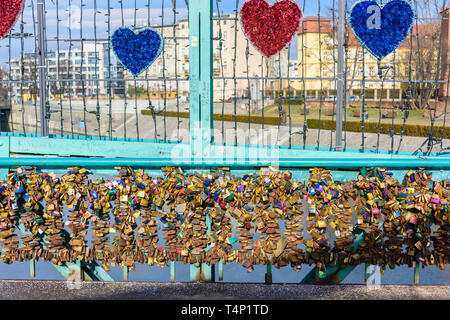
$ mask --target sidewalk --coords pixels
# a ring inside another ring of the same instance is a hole
[[[383,300],[426,300],[430,299],[441,300],[450,298],[450,286],[419,286],[397,285],[383,285],[379,290],[371,289],[364,285],[344,285],[330,286],[283,284],[275,284],[271,285],[242,283],[174,283],[124,282],[81,282],[78,290],[73,288],[77,285],[65,281],[25,280],[0,280],[0,299],[4,300],[17,299],[60,300],[83,299],[107,299],[166,300],[218,300],[222,299],[245,300],[252,299],[269,300],[320,300],[324,299],[335,300],[366,300],[370,299]]]

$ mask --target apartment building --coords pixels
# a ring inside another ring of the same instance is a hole
[[[279,80],[259,80],[254,78],[279,76],[279,61],[281,57],[281,72],[283,77],[287,76],[288,62],[287,48],[271,59],[264,58],[247,40],[235,15],[227,15],[219,18],[215,16],[213,24],[213,60],[214,92],[215,100],[228,100],[233,98],[248,97],[249,91],[251,96],[263,90],[279,90]],[[181,20],[176,25],[158,26],[152,27],[158,29],[164,38],[164,51],[148,70],[136,78],[136,86],[141,88],[155,96],[162,97],[165,91],[166,97],[174,97],[178,87],[179,96],[189,96],[189,90],[189,29],[188,20]],[[125,78],[133,78],[131,74],[126,71]],[[134,86],[135,82],[129,81],[127,87]],[[237,78],[235,83],[233,78]]]
[[[348,95],[360,95],[364,84],[367,99],[378,100],[383,88],[383,100],[400,100],[408,84],[389,80],[397,79],[402,80],[427,78],[427,80],[436,78],[436,69],[438,54],[436,37],[439,33],[440,25],[431,25],[415,24],[407,38],[395,51],[383,59],[379,64],[378,59],[367,51],[363,49],[349,27],[346,28],[346,70]],[[329,18],[310,16],[304,19],[298,35],[298,69],[299,77],[306,80],[294,82],[293,86],[300,91],[306,90],[307,96],[319,96],[321,91],[323,95],[335,95],[336,89],[337,59],[337,40],[336,31]],[[444,19],[441,68],[448,71],[448,19]],[[442,72],[441,80],[449,76]],[[441,86],[441,94],[448,95]],[[447,17],[450,8],[447,8]],[[427,60],[421,62],[417,59]]]
[[[450,49],[450,4],[440,13],[443,15],[442,38],[443,39],[442,44],[442,48],[441,53],[442,51],[441,75],[441,79],[448,82],[449,81],[450,65],[450,53],[449,55]],[[447,84],[443,83],[440,87],[439,92],[439,98],[444,101],[446,101],[450,95],[450,87],[448,83]]]
[[[337,72],[337,39],[330,19],[316,16],[309,16],[304,19],[298,35],[298,61],[299,65],[298,69],[299,77],[304,78],[306,80],[296,82],[295,86],[299,91],[307,90],[307,96],[319,96],[321,91],[323,95],[334,95],[336,91],[336,82],[335,80]],[[372,80],[379,80],[377,64],[378,60],[367,51],[363,51],[357,40],[350,30],[346,55],[347,64],[346,68],[347,78],[355,80],[350,82],[352,89],[361,89],[363,76],[366,81],[365,89],[381,89],[381,82],[372,82]],[[385,89],[394,89],[393,84],[389,82],[384,84]],[[384,59],[384,62],[392,61],[392,54]]]
[[[108,43],[86,43],[81,47],[73,48],[69,50],[51,51],[47,53],[47,74],[49,81],[50,99],[54,99],[61,94],[66,99],[69,95],[73,98],[78,98],[84,96],[105,96],[110,94],[117,95],[123,94],[124,83],[116,80],[123,78],[123,69],[117,61],[113,53],[108,53]],[[38,70],[39,58],[37,53],[26,53],[21,56],[11,60],[10,73],[11,80],[23,80],[23,83],[16,82],[12,83],[12,98],[17,102],[21,101],[21,96],[25,101],[29,101],[37,93],[38,83]],[[113,78],[113,82],[108,80]]]

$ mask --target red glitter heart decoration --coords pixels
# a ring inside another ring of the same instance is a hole
[[[240,18],[244,33],[250,41],[262,54],[268,58],[278,53],[290,43],[299,29],[303,13],[299,5],[294,0],[287,0],[277,1],[272,5],[266,0],[248,0],[242,6],[240,10]]]
[[[24,6],[25,0],[0,0],[0,40],[2,40],[10,31],[14,26],[18,19],[22,11]]]

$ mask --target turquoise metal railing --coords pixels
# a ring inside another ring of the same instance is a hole
[[[356,266],[345,264],[331,267],[326,267],[325,270],[314,268],[302,281],[302,283],[314,283],[318,282],[338,283],[344,280]],[[36,165],[43,171],[50,171],[53,165],[57,168],[65,166],[79,166],[82,159],[74,158],[55,158],[51,159],[35,158],[10,158],[7,163],[5,159],[1,159],[0,168],[6,163],[12,165],[22,166],[25,165]],[[69,276],[69,269],[78,268],[84,279],[89,280],[93,280],[112,281],[113,279],[95,262],[89,264],[84,262],[74,263],[67,262],[60,266],[54,265],[65,278]],[[202,264],[191,264],[191,280],[194,281],[202,280],[207,281],[214,281],[216,265]],[[141,165],[146,163],[138,162],[125,158],[118,162],[101,162],[93,165],[86,163],[86,168],[102,168],[107,169],[117,165],[124,166],[133,166],[137,163]],[[304,180],[309,171],[301,168],[289,168],[281,166],[281,169],[289,169],[296,181]],[[338,179],[347,180],[354,179],[357,171],[342,171],[341,175],[337,175]],[[364,234],[362,233],[355,238],[353,245],[355,252],[364,238]],[[406,171],[397,168],[396,170],[392,170],[393,176],[400,180]],[[175,262],[170,260],[169,264],[170,268],[171,280],[175,280]],[[217,264],[219,276],[219,280],[223,279],[223,262],[221,261]],[[271,265],[267,265],[266,282],[271,283]],[[419,269],[420,265],[416,262],[414,271],[416,282],[418,284]],[[30,260],[30,273],[34,278],[35,272],[35,267],[34,260]],[[442,175],[442,171],[430,168],[430,170],[436,178]],[[123,276],[126,281],[128,278],[128,267],[123,264]],[[206,215],[207,220],[205,222],[208,227],[208,234],[211,229],[211,222]],[[197,171],[188,165],[182,167],[191,171]],[[449,164],[447,160],[443,168],[448,168]],[[231,170],[237,173],[242,172],[242,170]],[[50,166],[44,161],[51,160]],[[18,227],[25,234],[26,232],[22,227]],[[383,223],[378,227],[383,231]],[[442,176],[445,180],[449,176]],[[150,163],[149,168],[155,164]],[[43,163],[44,167],[38,166]],[[162,166],[159,163],[155,165]]]
[[[386,167],[395,169],[394,175],[402,176],[406,170],[417,168],[426,168],[433,171],[435,179],[448,179],[450,167],[450,156],[433,154],[425,156],[422,154],[377,152],[354,150],[343,152],[332,152],[328,149],[316,149],[300,147],[287,147],[235,144],[226,144],[216,145],[213,140],[213,63],[212,1],[190,0],[189,7],[190,104],[190,139],[188,143],[175,143],[167,141],[132,139],[114,139],[87,137],[61,136],[43,137],[39,135],[0,134],[0,175],[4,178],[8,172],[16,166],[29,165],[37,166],[41,171],[58,170],[62,171],[71,166],[80,166],[90,169],[97,174],[113,174],[115,166],[126,166],[151,170],[158,172],[160,167],[169,166],[179,166],[191,170],[208,170],[212,168],[228,167],[235,173],[248,172],[255,168],[274,166],[291,170],[294,177],[299,180],[306,178],[310,167],[322,167],[336,170],[341,179],[354,178],[354,173],[363,167]],[[207,281],[214,279],[214,268],[204,265],[191,265],[191,280],[197,280],[201,278]],[[92,266],[80,265],[92,279],[110,281],[106,273],[98,265]],[[338,277],[341,281],[353,269],[349,266],[342,268],[338,266],[328,272],[338,272]],[[304,279],[304,283],[313,283],[319,270],[315,270]],[[170,271],[174,280],[175,262],[170,262]],[[223,265],[218,263],[219,279],[223,277]],[[60,269],[62,275],[67,275],[67,266]],[[123,266],[124,278],[127,278],[128,268]],[[29,266],[34,275],[34,261]],[[271,274],[270,264],[267,268],[267,275]],[[418,264],[414,270],[418,276]],[[355,243],[363,240],[359,236]]]

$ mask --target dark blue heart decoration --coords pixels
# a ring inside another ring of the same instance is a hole
[[[111,38],[111,42],[113,50],[118,59],[129,72],[135,76],[137,76],[147,69],[159,56],[163,47],[163,39],[160,33],[156,30],[152,28],[147,28],[137,32],[130,28],[126,27],[121,27],[115,31]]]
[[[349,23],[355,36],[363,46],[372,54],[380,60],[394,51],[406,38],[412,26],[415,15],[412,5],[407,0],[393,0],[381,6],[377,1],[369,0],[371,1],[363,0],[355,3],[352,8],[349,15]]]

